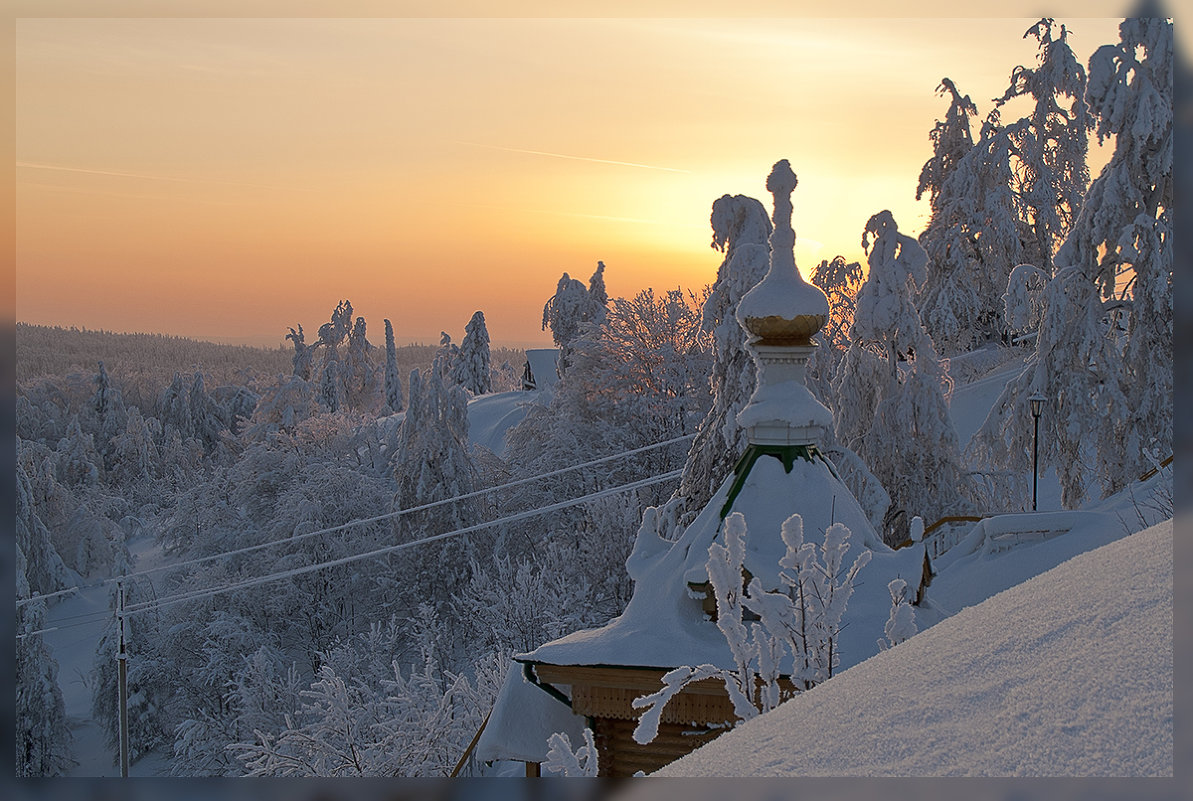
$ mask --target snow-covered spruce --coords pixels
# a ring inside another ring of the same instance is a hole
[[[769,268],[769,238],[773,228],[769,215],[759,200],[741,195],[724,195],[713,204],[710,220],[713,232],[712,247],[726,253],[702,310],[702,328],[712,332],[713,360],[711,374],[712,405],[700,426],[689,453],[675,502],[682,506],[677,521],[681,526],[691,522],[716,491],[747,444],[745,430],[737,423],[737,416],[753,392],[756,379],[754,364],[745,346],[746,337],[735,317],[740,299],[761,280]]]
[[[490,361],[490,341],[483,312],[478,310],[473,315],[466,327],[466,332],[457,356],[451,366],[453,381],[463,387],[473,395],[483,395],[491,391],[492,385]]]
[[[1086,194],[1082,209],[1055,257],[1056,270],[1045,294],[1046,311],[1040,328],[1035,357],[1020,376],[1008,384],[970,445],[969,460],[1020,473],[1030,469],[1032,429],[1010,421],[1029,419],[1028,397],[1040,392],[1048,401],[1041,419],[1040,464],[1055,466],[1063,488],[1062,503],[1072,509],[1086,497],[1091,479],[1105,496],[1148,470],[1144,448],[1172,452],[1172,307],[1171,303],[1172,105],[1173,44],[1171,23],[1164,19],[1132,18],[1121,23],[1119,44],[1102,46],[1090,59],[1088,95],[1091,110],[1098,115],[1098,136],[1115,136],[1115,151]],[[1120,342],[1104,298],[1130,307],[1125,345]],[[1116,298],[1118,278],[1133,273],[1129,298]],[[1084,466],[1097,462],[1092,472]]]
[[[838,441],[857,452],[888,492],[891,500],[882,532],[889,545],[905,541],[911,515],[934,519],[967,506],[956,432],[948,414],[947,397],[952,385],[920,320],[914,301],[915,288],[924,280],[927,255],[914,239],[900,233],[889,210],[872,216],[866,227],[862,241],[869,251],[869,274],[859,293],[850,346],[834,384],[840,413],[835,420]]]

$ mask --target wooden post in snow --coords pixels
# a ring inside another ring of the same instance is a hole
[[[128,778],[129,760],[129,739],[127,705],[127,657],[125,637],[125,601],[123,581],[119,581],[118,586],[118,610],[119,640],[117,656],[118,668],[119,746],[120,769],[122,778]]]

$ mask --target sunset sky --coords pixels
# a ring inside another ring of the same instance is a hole
[[[401,341],[436,342],[444,329],[458,342],[472,312],[483,309],[495,344],[550,345],[540,315],[562,272],[586,280],[602,259],[611,296],[679,286],[696,290],[713,280],[722,255],[710,249],[710,204],[722,194],[748,194],[771,206],[763,184],[773,162],[787,157],[800,179],[794,199],[798,262],[806,275],[821,258],[863,259],[860,233],[869,215],[890,208],[903,231],[918,235],[927,220],[927,202],[913,198],[920,167],[931,154],[928,133],[948,104],[933,91],[946,75],[987,114],[1017,64],[1035,66],[1036,41],[1022,36],[1035,19],[204,19],[17,19],[16,28],[16,320],[29,323],[152,332],[273,346],[298,322],[312,338],[340,299],[349,299],[378,344],[388,317]],[[1099,45],[1116,42],[1118,19],[1060,19],[1082,64]]]

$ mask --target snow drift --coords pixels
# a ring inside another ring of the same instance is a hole
[[[1081,555],[958,614],[789,701],[771,713],[744,724],[655,774],[669,776],[945,776],[1172,776],[1173,769],[1173,524],[1171,520]]]

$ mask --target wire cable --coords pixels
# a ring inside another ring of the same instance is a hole
[[[500,485],[380,515],[267,542],[184,561],[147,569],[103,580],[100,584],[110,584],[125,579],[140,577],[167,570],[173,570],[256,551],[271,547],[293,543],[308,538],[371,523],[380,522],[406,515],[439,507],[456,501],[465,500],[592,466],[661,448],[694,438],[691,434],[630,450],[549,472],[517,480]]]
[[[16,607],[18,608],[34,601],[47,599],[79,591],[78,585],[70,588],[51,593],[36,595],[26,598],[16,600]]]
[[[683,474],[681,469],[589,494],[581,497],[518,513],[502,518],[407,542],[381,548],[360,554],[349,556],[231,583],[220,587],[200,589],[127,606],[124,611],[125,616],[208,597],[300,575],[365,559],[374,558],[409,548],[521,520],[628,491],[677,479]]]

